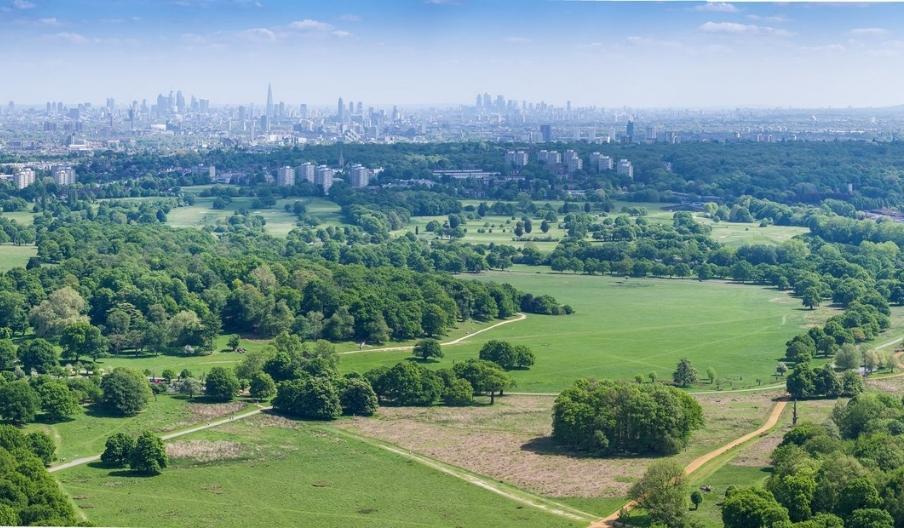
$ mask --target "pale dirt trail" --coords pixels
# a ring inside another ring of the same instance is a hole
[[[707,463],[720,456],[728,451],[745,443],[750,440],[771,430],[778,422],[782,413],[787,405],[787,401],[778,401],[775,405],[763,425],[757,429],[725,444],[724,445],[697,458],[690,462],[684,469],[685,475],[689,475],[698,470]],[[626,504],[618,511],[604,518],[594,522],[590,526],[590,528],[611,528],[618,525],[617,523],[620,511],[632,509],[636,504],[632,501]]]
[[[258,407],[250,411],[247,411],[223,418],[204,424],[194,426],[189,428],[161,435],[161,439],[168,440],[215,427],[250,417],[272,408],[273,407]],[[92,456],[77,458],[67,462],[51,466],[47,468],[48,472],[52,473],[93,462],[100,460],[100,455],[94,455]]]
[[[507,319],[487,327],[465,335],[456,339],[440,343],[443,346],[455,345],[475,336],[494,329],[501,326],[523,320],[527,318],[526,314],[522,313],[518,313],[515,318]],[[373,352],[400,351],[412,350],[414,345],[404,345],[402,346],[375,348],[369,348],[342,352],[338,352],[339,355],[355,354]]]

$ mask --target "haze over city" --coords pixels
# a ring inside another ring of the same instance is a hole
[[[332,105],[338,95],[379,105],[452,105],[472,102],[474,93],[503,93],[514,99],[583,106],[629,107],[867,107],[900,105],[904,74],[904,15],[894,4],[773,4],[769,3],[498,1],[441,0],[386,2],[350,1],[331,2],[208,0],[106,2],[102,1],[0,0],[0,71],[7,73],[0,87],[0,100],[29,105],[51,100],[103,102],[106,96],[129,102],[176,89],[210,99],[213,104],[262,103],[262,86],[272,81],[278,99],[293,103]]]

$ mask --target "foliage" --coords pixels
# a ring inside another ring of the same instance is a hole
[[[276,385],[273,379],[267,373],[261,372],[257,372],[250,378],[249,391],[251,397],[259,401],[263,401],[268,400],[276,394]]]
[[[413,348],[413,355],[424,361],[434,358],[443,358],[443,352],[439,341],[432,339],[424,339],[417,342]]]
[[[104,451],[101,456],[101,462],[108,467],[124,467],[129,464],[130,457],[135,445],[135,439],[125,433],[115,433],[107,438]]]
[[[129,465],[130,469],[138,473],[149,475],[157,475],[167,466],[168,460],[165,447],[161,438],[148,431],[145,431],[139,435],[135,442],[134,446],[129,454]]]
[[[40,399],[38,395],[24,379],[4,384],[0,387],[0,416],[6,422],[19,425],[34,421],[35,417],[40,405]]]
[[[633,384],[625,382],[601,381],[582,379],[558,395],[553,412],[553,438],[563,445],[597,454],[633,453],[640,454],[673,454],[686,446],[691,433],[703,425],[702,409],[694,399],[678,389],[659,384]]]
[[[147,404],[151,395],[151,391],[148,383],[144,376],[134,370],[123,368],[117,368],[104,377],[101,383],[102,396],[99,403],[110,412],[124,416],[133,416],[142,411]]]
[[[208,397],[215,401],[224,402],[230,401],[234,399],[239,390],[239,381],[232,369],[228,369],[221,367],[213,367],[208,373],[205,382],[205,392]]]
[[[358,416],[371,416],[377,411],[378,405],[378,398],[368,381],[363,378],[346,378],[339,381],[340,393],[340,402],[343,414]]]
[[[630,499],[636,501],[637,505],[645,510],[653,523],[660,523],[671,528],[682,528],[685,523],[687,508],[688,487],[683,468],[673,461],[661,460],[652,463],[647,469],[643,477],[632,486],[628,495]]]
[[[338,391],[332,381],[327,378],[304,377],[304,378],[279,383],[277,387],[277,394],[273,402],[274,409],[289,416],[300,418],[323,420],[331,420],[338,417],[343,413]]]

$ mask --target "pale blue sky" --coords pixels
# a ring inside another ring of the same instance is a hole
[[[109,95],[121,101],[154,97],[158,92],[181,88],[185,94],[211,98],[213,104],[263,102],[267,83],[272,80],[275,99],[290,103],[333,104],[337,96],[370,104],[472,103],[476,92],[500,93],[515,99],[618,107],[623,106],[883,106],[904,103],[904,4],[810,4],[653,2],[412,0],[397,1],[161,0],[0,0],[0,99],[32,104],[51,100],[100,102]]]

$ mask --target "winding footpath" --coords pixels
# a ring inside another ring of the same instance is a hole
[[[718,448],[707,453],[691,461],[684,469],[685,475],[691,475],[709,462],[732,449],[766,433],[776,426],[788,402],[782,399],[775,404],[765,422],[757,429],[731,441]],[[610,528],[616,526],[621,511],[630,510],[636,506],[635,501],[630,501],[617,511],[591,524],[589,528]]]

